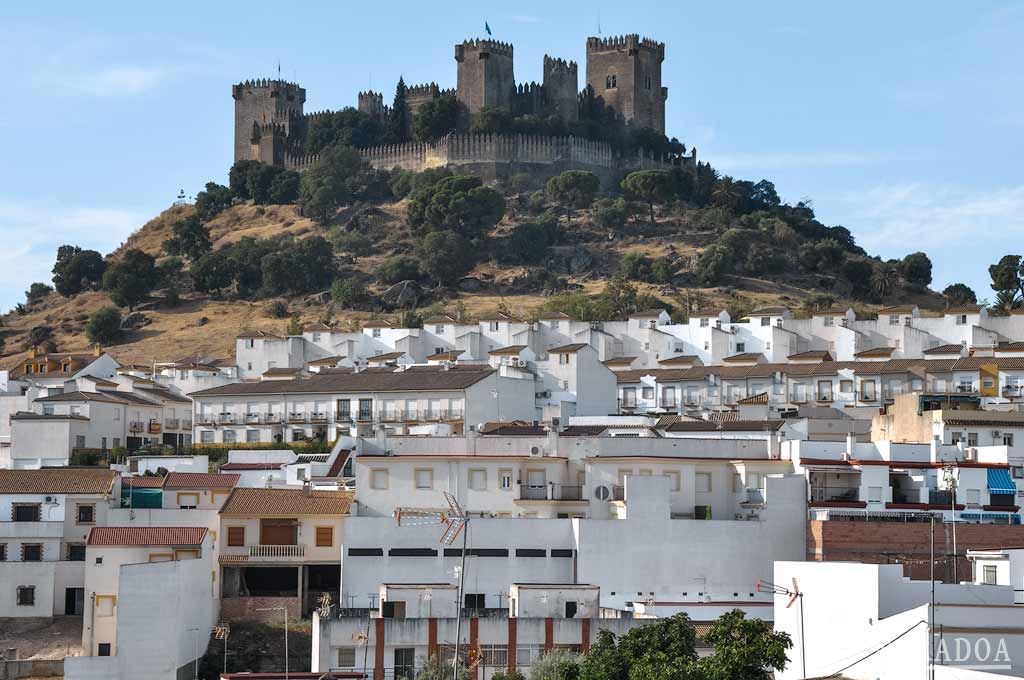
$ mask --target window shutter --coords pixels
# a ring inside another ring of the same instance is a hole
[[[233,547],[240,547],[245,545],[245,527],[241,526],[228,527],[227,545]]]
[[[333,544],[333,527],[316,527],[316,535],[315,539],[317,547],[331,547]]]

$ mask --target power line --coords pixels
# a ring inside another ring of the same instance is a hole
[[[827,680],[837,677],[850,668],[862,662],[880,652],[900,639],[908,634],[921,624],[927,624],[927,621],[922,620],[917,622],[912,626],[894,638],[885,643],[885,644],[853,662],[829,675],[811,677],[805,680]]]

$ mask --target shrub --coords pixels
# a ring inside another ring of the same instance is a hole
[[[420,274],[420,263],[416,258],[405,255],[398,255],[387,258],[377,269],[377,276],[380,280],[391,284],[410,279],[414,280],[419,278]]]
[[[452,283],[472,269],[474,259],[469,242],[459,234],[453,231],[436,231],[428,234],[421,239],[417,247],[417,255],[424,271],[440,285]]]
[[[96,310],[90,316],[85,330],[90,341],[102,345],[112,344],[120,337],[122,317],[120,312],[116,307],[108,306]]]
[[[332,300],[335,304],[345,308],[357,308],[368,296],[365,286],[358,279],[350,278],[340,278],[335,280],[331,287],[330,292]]]
[[[132,311],[137,303],[145,299],[154,286],[158,283],[160,277],[155,265],[155,259],[149,254],[137,249],[125,251],[121,261],[108,268],[103,277],[103,286],[108,292],[112,301],[118,306],[125,307]]]
[[[45,283],[35,282],[30,285],[29,290],[25,292],[26,300],[27,304],[32,304],[43,299],[53,292],[53,288]]]
[[[620,198],[615,199],[609,198],[600,199],[594,203],[592,213],[592,218],[595,225],[601,228],[617,232],[621,230],[625,223],[627,215],[627,209],[626,202]]]
[[[343,228],[335,227],[330,230],[329,235],[330,240],[336,250],[347,253],[355,257],[363,257],[372,253],[374,244],[371,239],[361,233],[345,231]]]
[[[287,304],[282,300],[274,300],[268,304],[265,310],[266,317],[280,319],[287,318],[289,314],[289,309]]]
[[[408,211],[409,223],[421,233],[450,230],[469,238],[478,236],[490,229],[501,219],[504,213],[504,198],[494,190],[483,186],[480,178],[467,175],[455,175],[441,180],[432,186],[417,192],[410,203]]]
[[[208,182],[203,190],[198,193],[195,200],[195,213],[201,221],[208,221],[231,206],[233,198],[233,191],[228,187],[212,182]]]

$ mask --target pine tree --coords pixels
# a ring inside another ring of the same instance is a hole
[[[392,107],[388,117],[385,136],[388,143],[401,143],[409,141],[411,127],[408,115],[407,94],[407,88],[401,75],[397,85]]]

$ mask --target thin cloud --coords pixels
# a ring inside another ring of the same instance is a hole
[[[111,66],[73,76],[72,84],[83,93],[99,97],[122,96],[134,96],[153,90],[170,75],[170,70],[160,67],[126,66]]]
[[[764,171],[775,169],[789,169],[856,166],[874,164],[891,161],[893,158],[885,158],[875,154],[853,151],[831,150],[796,153],[792,152],[768,153],[734,153],[708,154],[707,157],[716,169],[728,171],[757,169]]]

